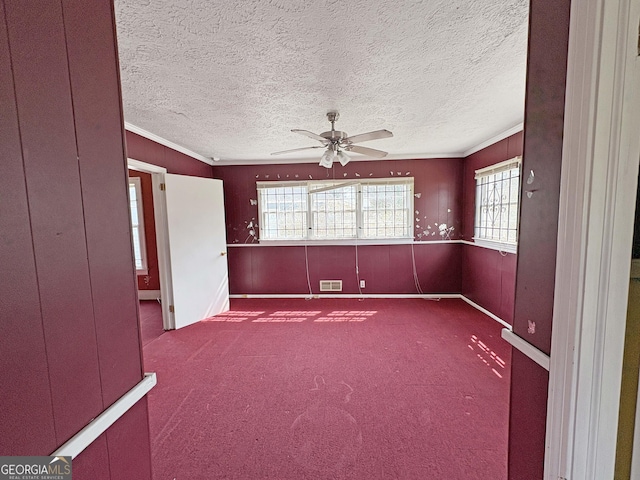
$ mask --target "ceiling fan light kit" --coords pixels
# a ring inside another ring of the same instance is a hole
[[[327,149],[320,159],[320,166],[322,166],[326,168],[331,168],[333,164],[334,158],[336,154],[332,147],[333,147],[333,145],[329,145]]]
[[[338,161],[339,161],[342,166],[346,166],[350,159],[351,158],[342,151],[338,151],[337,156]]]
[[[295,152],[303,150],[319,148],[327,148],[322,156],[319,165],[331,169],[335,160],[339,161],[343,167],[350,161],[350,157],[344,152],[351,152],[371,156],[375,158],[381,158],[387,155],[387,152],[366,147],[362,147],[354,144],[360,142],[392,137],[392,132],[385,130],[379,130],[356,135],[349,137],[346,132],[338,131],[335,130],[335,123],[339,117],[338,111],[328,111],[327,118],[331,125],[331,130],[318,135],[306,130],[292,129],[292,132],[300,134],[316,140],[322,143],[322,145],[299,148],[272,153],[272,155],[277,155]]]

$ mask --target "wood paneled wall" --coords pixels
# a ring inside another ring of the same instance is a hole
[[[178,174],[208,178],[212,178],[212,167],[209,165],[163,145],[132,132],[126,130],[126,140],[127,154],[128,158],[137,160],[166,168],[168,173]]]
[[[522,192],[513,332],[545,353],[550,353],[555,277],[563,135],[569,25],[570,1],[532,0],[530,4],[527,87],[526,92]],[[548,372],[527,357],[514,350],[512,369],[509,450],[509,480],[534,480],[543,478],[548,380]],[[527,182],[531,170],[535,173],[532,183]]]
[[[330,170],[311,163],[274,165],[214,167],[214,177],[224,180],[227,241],[230,245],[250,243],[254,246],[229,248],[230,290],[232,294],[264,294],[268,293],[297,294],[310,293],[307,283],[304,247],[277,247],[258,245],[256,239],[248,235],[248,223],[260,224],[258,216],[256,181],[267,181],[344,179],[351,180],[373,178],[414,177],[414,238],[418,243],[414,248],[416,267],[422,290],[426,293],[461,293],[461,244],[429,244],[433,240],[442,240],[437,226],[444,223],[455,228],[450,237],[457,240],[461,229],[463,160],[458,158],[444,159],[392,160],[351,162],[344,167],[337,165]],[[412,251],[410,245],[360,245],[357,250],[360,278],[366,281],[365,293],[418,294],[413,277]],[[355,294],[359,292],[355,270],[356,262],[356,250],[354,246],[309,246],[307,250],[312,291],[318,293],[320,279],[343,279],[343,293]]]
[[[465,245],[463,250],[462,271],[462,293],[468,298],[509,323],[513,323],[514,307],[516,262],[517,255],[475,246]],[[522,154],[523,148],[523,133],[520,132],[485,148],[465,158],[464,167],[463,192],[463,213],[462,238],[469,241],[473,241],[475,218],[475,202],[476,188],[475,171],[482,168],[507,160]]]
[[[419,294],[413,275],[413,258],[415,258],[416,271],[421,289],[425,293],[461,293],[461,254],[463,245],[459,243],[435,244],[426,241],[413,245],[413,255],[411,245],[361,245],[357,247],[350,245],[308,246],[306,258],[304,246],[276,246],[232,247],[228,249],[229,261],[230,293],[235,294],[309,294],[306,272],[307,262],[309,269],[309,281],[313,295],[319,293],[319,280],[343,280],[342,294],[359,294],[358,279],[365,280],[365,288],[361,289],[363,294]],[[360,275],[356,276],[356,254]]]
[[[123,128],[113,7],[110,1],[25,2],[17,0],[1,0],[0,5],[0,139],[0,264],[3,270],[0,279],[0,355],[3,361],[0,370],[0,451],[4,455],[49,455],[143,378],[129,215]],[[146,400],[140,402],[74,461],[74,479],[151,479],[150,455]]]

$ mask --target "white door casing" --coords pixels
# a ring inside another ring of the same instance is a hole
[[[164,330],[169,330],[174,328],[173,318],[169,308],[173,301],[171,274],[169,259],[168,242],[168,236],[166,216],[166,205],[164,193],[162,187],[165,181],[165,176],[167,172],[166,168],[158,166],[130,158],[127,158],[128,169],[149,173],[152,179],[152,189],[158,264],[159,284],[160,282],[162,319]]]
[[[638,55],[638,28],[640,16],[640,0],[572,0],[571,12],[564,141],[553,326],[551,352],[545,464],[545,479],[596,480],[614,477],[616,440],[632,239],[640,147],[640,62]]]

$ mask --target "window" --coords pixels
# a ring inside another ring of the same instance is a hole
[[[520,156],[515,158],[475,171],[476,187],[476,215],[474,240],[479,243],[506,251],[516,252],[519,212],[520,168]]]
[[[145,239],[143,215],[142,198],[141,183],[139,177],[129,177],[129,193],[133,241],[135,265],[138,274],[147,274],[147,265]]]
[[[366,239],[370,240],[413,239],[413,177],[407,177],[400,179],[375,179],[348,181],[338,181],[334,180],[299,182],[257,182],[260,232],[260,240],[283,240],[288,241],[311,240],[337,240]]]

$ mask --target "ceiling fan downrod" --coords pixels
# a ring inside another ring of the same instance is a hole
[[[339,112],[335,111],[329,111],[327,114],[328,121],[331,123],[331,130],[335,132],[335,128],[334,123],[338,120],[339,116]]]
[[[342,146],[341,141],[347,138],[347,133],[345,132],[335,130],[335,123],[339,117],[339,113],[336,111],[329,111],[327,114],[327,118],[331,125],[331,130],[326,132],[321,133],[320,136],[327,140],[336,147]]]

